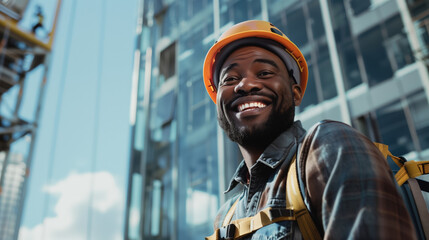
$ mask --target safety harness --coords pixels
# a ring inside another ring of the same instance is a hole
[[[269,207],[262,210],[252,217],[238,219],[231,222],[233,216],[239,199],[232,205],[225,217],[221,228],[216,229],[214,234],[204,239],[208,240],[238,239],[254,232],[263,227],[273,223],[287,220],[292,221],[296,221],[304,239],[307,240],[318,240],[322,238],[303,200],[302,194],[300,190],[299,180],[297,175],[296,156],[295,154],[288,171],[286,186],[286,208],[273,208]],[[397,157],[391,154],[386,144],[374,143],[381,152],[386,160],[388,156],[397,164],[400,170],[394,175],[399,187],[408,181],[413,195],[420,220],[426,239],[429,239],[429,214],[424,200],[422,196],[421,192],[414,192],[412,188],[420,190],[414,178],[425,174],[429,174],[429,161],[408,161],[402,157]]]
[[[226,215],[221,228],[217,228],[213,235],[206,237],[206,240],[238,239],[239,238],[254,232],[263,227],[276,222],[288,220],[291,221],[297,221],[299,227],[305,239],[315,240],[322,239],[316,227],[304,202],[299,189],[299,185],[296,168],[296,155],[292,161],[288,171],[287,180],[286,208],[273,208],[269,207],[262,210],[252,217],[238,219],[231,222],[234,213],[239,199],[236,200]]]

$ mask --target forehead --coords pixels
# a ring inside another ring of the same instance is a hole
[[[281,59],[275,54],[270,51],[260,47],[252,46],[245,46],[234,51],[230,54],[223,64],[222,67],[223,68],[229,65],[237,62],[240,61],[246,60],[265,59],[271,60],[277,63],[279,66],[284,65]]]

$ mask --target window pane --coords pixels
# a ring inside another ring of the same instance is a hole
[[[351,0],[350,3],[353,13],[355,16],[360,14],[361,13],[365,11],[370,7],[371,3],[371,1],[369,0]]]
[[[309,8],[309,13],[311,18],[312,24],[311,23],[312,29],[311,27],[313,34],[313,38],[316,39],[324,35],[325,34],[323,22],[321,14],[321,10],[320,8],[319,1],[318,0],[314,0],[310,2],[308,6]]]
[[[225,25],[230,21],[232,20],[231,11],[232,13],[232,8],[230,8],[225,0],[221,0],[219,3],[220,15],[220,25],[221,27]]]
[[[157,236],[160,234],[161,214],[161,204],[160,206],[161,198],[161,188],[162,186],[161,181],[157,180],[153,180],[152,191],[152,198],[151,219],[151,236]]]
[[[249,4],[249,19],[254,17],[261,13],[261,0],[248,0]]]
[[[309,65],[308,68],[309,73],[308,77],[307,88],[306,86],[306,91],[302,100],[300,107],[299,107],[301,112],[305,110],[306,108],[310,106],[315,105],[318,103],[315,81],[313,69],[311,65]]]
[[[177,17],[175,13],[176,13],[175,8],[175,3],[173,3],[167,10],[167,11],[163,17],[162,15],[162,19],[161,32],[162,37],[172,37],[171,35],[173,31],[172,31],[176,21],[177,21]]]
[[[178,239],[196,240],[201,238],[201,236],[206,236],[212,234],[213,228],[213,220],[218,209],[218,186],[217,182],[218,172],[217,167],[218,167],[216,158],[211,154],[217,151],[213,144],[217,144],[214,138],[212,142],[211,140],[197,143],[186,147],[183,151],[183,157],[179,160],[180,168],[179,182],[180,192],[178,213],[180,220],[178,221],[179,233]]]
[[[339,47],[338,52],[339,50],[340,59],[342,66],[343,74],[345,77],[345,86],[346,90],[350,89],[361,83],[362,83],[362,81],[359,68],[358,66],[356,53],[351,41],[350,41],[343,45],[343,47]]]
[[[156,103],[156,107],[155,111],[152,112],[156,113],[156,116],[151,120],[151,124],[153,124],[156,126],[160,126],[172,120],[174,114],[175,104],[175,94],[172,90],[160,98],[158,100]]]
[[[414,58],[407,38],[406,34],[404,33],[402,19],[401,21],[400,15],[396,15],[396,16],[390,19],[386,23],[386,28],[389,38],[386,44],[387,49],[393,54],[397,67],[401,68],[405,66],[414,62]]]
[[[365,67],[367,72],[368,78],[370,85],[374,85],[388,79],[392,77],[393,74],[384,45],[384,39],[383,39],[380,26],[377,26],[362,34],[359,38],[359,42]]]
[[[308,38],[307,33],[305,28],[306,24],[305,25],[306,21],[304,17],[303,9],[301,8],[300,8],[290,13],[287,13],[286,17],[287,21],[286,34],[298,47],[301,47],[308,43]]]
[[[247,0],[237,0],[233,5],[233,10],[234,8],[233,14],[233,18],[235,23],[241,22],[247,20],[247,11],[248,7]]]
[[[237,0],[233,1],[223,0],[219,2],[220,12],[220,21],[221,27],[231,21],[235,23],[241,22],[247,20],[254,18],[260,11],[260,1],[250,0],[252,1],[246,0]]]
[[[286,17],[284,13],[283,12],[279,14],[271,17],[270,15],[270,22],[283,32],[286,34],[289,32],[284,31],[287,29],[286,24]]]
[[[409,106],[413,120],[422,150],[429,149],[429,107],[428,102],[423,91],[417,94],[408,98],[409,102]]]
[[[335,37],[335,40],[339,43],[346,39],[350,38],[350,29],[347,18],[343,0],[331,0],[330,3],[332,23]]]
[[[323,45],[319,47],[318,64],[319,72],[320,76],[321,86],[323,94],[323,99],[325,100],[330,99],[336,96],[338,94],[337,93],[334,76],[330,58],[329,51],[327,45]]]
[[[160,74],[158,82],[159,86],[175,74],[176,63],[175,65],[176,56],[175,53],[176,49],[175,44],[172,44],[161,52],[160,59],[160,63],[159,68]]]
[[[403,109],[399,101],[393,104],[382,108],[376,111],[376,116],[380,134],[382,139],[383,143],[388,145],[391,152],[395,155],[403,155],[415,150],[414,144],[413,144]]]
[[[200,106],[193,110],[192,115],[192,125],[194,130],[204,125],[206,117],[205,119],[205,115],[206,109],[207,108],[206,104],[204,104]]]
[[[141,197],[142,191],[141,193],[142,185],[142,178],[140,174],[133,174],[132,177],[132,187],[130,205],[129,214],[129,218],[128,223],[129,221],[128,230],[128,237],[131,239],[138,239],[140,230],[141,212]]]
[[[191,104],[195,105],[199,104],[206,99],[206,97],[207,93],[206,93],[204,84],[203,83],[203,79],[198,78],[198,80],[194,81],[191,86],[192,90],[193,103]]]

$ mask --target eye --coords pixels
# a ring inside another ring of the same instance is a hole
[[[267,78],[272,77],[274,74],[274,72],[268,70],[265,70],[258,72],[257,77],[260,78],[264,79]]]
[[[227,85],[231,84],[235,81],[239,79],[238,78],[237,76],[225,76],[221,81],[221,85]]]

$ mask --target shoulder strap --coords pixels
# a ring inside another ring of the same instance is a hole
[[[214,234],[204,239],[208,240],[236,239],[251,233],[263,227],[276,222],[289,220],[290,221],[296,220],[305,240],[317,240],[321,239],[320,235],[317,230],[305,205],[301,196],[297,180],[296,165],[296,158],[294,157],[289,167],[287,181],[286,208],[265,208],[252,217],[237,219],[231,222],[234,213],[239,200],[237,199],[228,211],[225,217],[221,228],[215,230]]]
[[[237,198],[237,199],[228,211],[226,215],[222,224],[222,227],[228,225],[230,223],[233,216],[238,202],[239,202],[239,198]]]
[[[388,146],[380,143],[374,143],[383,155],[385,159],[389,156],[396,163],[400,169],[395,175],[396,180],[399,186],[406,182],[409,178],[415,178],[422,175],[429,174],[429,161],[407,161],[403,158],[395,156],[388,150]]]
[[[388,146],[380,143],[374,143],[383,155],[386,160],[388,156],[397,164],[400,169],[395,175],[395,178],[399,186],[401,186],[406,182],[407,182],[411,192],[415,205],[416,209],[418,213],[418,218],[422,227],[423,234],[424,234],[426,239],[429,239],[429,213],[418,182],[419,181],[427,183],[427,182],[414,178],[425,174],[429,174],[429,161],[408,161],[404,158],[399,157],[395,156],[388,150]]]
[[[294,211],[299,228],[305,240],[318,240],[322,238],[316,227],[312,218],[303,200],[300,189],[298,181],[297,174],[296,159],[294,158],[289,168],[287,177],[286,198],[286,205],[291,207]]]
[[[293,210],[274,208],[269,207],[262,210],[252,217],[243,218],[232,221],[231,223],[225,222],[228,225],[225,225],[220,228],[215,230],[214,234],[204,239],[208,240],[235,239],[237,239],[249,234],[263,227],[276,222],[290,220],[295,220],[296,218]]]

